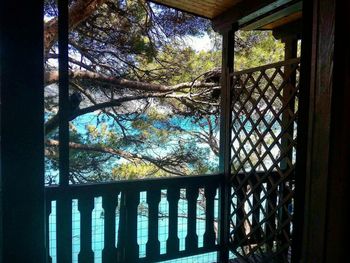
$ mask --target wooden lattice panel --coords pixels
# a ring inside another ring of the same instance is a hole
[[[233,74],[232,99],[231,169],[232,173],[231,182],[232,191],[231,202],[231,250],[238,257],[243,258],[249,262],[289,262],[291,247],[294,183],[294,172],[296,151],[297,119],[299,76],[299,59],[286,61]]]

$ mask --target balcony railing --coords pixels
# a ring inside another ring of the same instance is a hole
[[[86,185],[72,185],[66,188],[56,187],[46,187],[47,209],[47,227],[49,248],[48,255],[49,261],[55,262],[64,257],[72,262],[154,262],[217,251],[218,247],[217,241],[218,207],[217,193],[222,176],[218,175],[167,178],[132,181],[125,181]],[[73,242],[60,247],[59,242],[68,236]],[[69,227],[66,227],[64,232],[59,224],[64,216]]]

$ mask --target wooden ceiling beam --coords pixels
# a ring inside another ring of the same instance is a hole
[[[214,30],[220,32],[222,32],[232,27],[233,24],[238,22],[238,20],[266,6],[275,2],[275,0],[263,0],[259,1],[255,0],[245,0],[240,2],[225,12],[219,15],[212,20],[212,25]]]
[[[254,30],[259,29],[267,25],[282,19],[291,15],[302,11],[302,2],[300,1],[298,2],[293,2],[289,5],[285,6],[282,6],[272,12],[257,18],[255,21],[249,22],[245,25],[240,26],[240,29],[245,30]]]
[[[215,0],[194,0],[190,1],[186,0],[148,0],[148,1],[175,9],[180,11],[189,13],[198,16],[210,19],[212,19],[222,13],[226,10],[235,5],[239,2],[245,0],[219,0],[221,1]]]
[[[294,13],[281,19],[275,21],[269,24],[263,26],[261,29],[270,30],[274,30],[274,29],[282,26],[285,25],[289,24],[302,19],[302,12],[297,12],[295,13]]]
[[[294,36],[298,39],[301,39],[302,35],[302,20],[300,19],[295,21],[294,21],[285,25],[283,25],[279,27],[273,29],[273,36],[277,39],[282,39],[287,37]]]
[[[210,17],[206,16],[205,15],[196,13],[192,11],[185,11],[179,7],[172,6],[168,4],[164,3],[160,1],[154,0],[147,0],[147,1],[155,4],[164,6],[165,7],[171,8],[173,9],[181,12],[185,12],[192,15],[206,19],[210,19]]]

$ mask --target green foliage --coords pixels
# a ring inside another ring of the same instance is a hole
[[[221,66],[221,51],[203,51],[197,52],[190,47],[180,45],[175,42],[168,45],[164,46],[163,50],[159,52],[157,57],[152,60],[144,59],[142,57],[138,57],[138,67],[143,69],[144,73],[141,78],[146,81],[152,81],[158,83],[169,85],[173,85],[185,82],[191,82],[204,73]]]
[[[184,82],[191,82],[203,74],[221,66],[221,50],[217,49],[197,52],[190,47],[182,46],[175,42],[164,46],[163,50],[159,52],[157,58],[151,61],[138,57],[138,66],[143,69],[145,73],[142,78],[148,81],[154,80],[156,82],[168,85],[173,85]],[[237,31],[236,36],[235,61],[235,69],[237,71],[280,61],[284,59],[284,44],[280,41],[275,40],[271,32],[267,31]],[[159,67],[159,61],[164,62],[163,67]],[[212,34],[213,41],[216,36]]]
[[[159,168],[152,164],[146,163],[139,161],[140,162],[127,163],[123,163],[118,166],[115,166],[112,170],[112,175],[114,180],[133,179],[140,179],[150,177],[157,177],[166,176],[167,174],[159,169]]]
[[[235,64],[234,66],[236,71],[246,69],[280,61],[284,60],[284,44],[280,41],[275,40],[270,31],[240,31],[236,33],[240,43],[245,43],[243,48],[238,45],[237,49],[235,53]]]

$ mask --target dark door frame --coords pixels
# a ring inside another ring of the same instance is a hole
[[[44,103],[43,45],[43,1],[0,1],[0,75],[1,97],[1,142],[0,205],[0,262],[45,262],[44,187]]]

